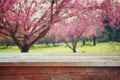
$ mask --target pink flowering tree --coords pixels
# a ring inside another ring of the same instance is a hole
[[[103,2],[101,4],[102,15],[104,26],[112,26],[110,27],[115,28],[119,29],[120,27],[120,1],[118,0],[103,0]]]
[[[77,1],[73,4],[77,6],[74,6],[75,9],[74,10],[75,14],[74,17],[70,18],[63,22],[61,22],[57,24],[54,25],[55,28],[51,30],[53,30],[54,31],[50,31],[55,35],[56,35],[56,39],[63,41],[70,49],[72,49],[73,52],[76,52],[76,49],[77,43],[81,37],[85,37],[96,36],[97,31],[100,27],[101,26],[101,22],[100,20],[101,16],[100,13],[102,13],[98,10],[96,9],[100,7],[95,5],[97,5],[97,2],[92,2],[88,0],[80,0],[80,3],[79,0],[75,0]]]
[[[83,27],[79,27],[80,25],[79,26],[79,21],[75,20],[74,21],[67,23],[62,23],[58,25],[56,25],[56,29],[55,32],[56,30],[55,36],[56,34],[56,39],[61,41],[65,43],[70,49],[72,49],[73,52],[76,52],[76,49],[77,43],[80,38],[80,37],[82,34],[85,28]]]
[[[82,35],[83,38],[90,38],[90,37],[93,37],[93,44],[95,46],[96,45],[96,37],[98,33],[101,32],[104,27],[102,27],[103,26],[101,21],[100,18],[101,19],[101,12],[96,12],[95,10],[94,12],[90,11],[89,13],[85,14],[89,16],[86,19],[85,23],[86,23],[86,28]],[[95,12],[95,13],[94,12]]]
[[[66,22],[62,22],[58,24],[54,25],[54,28],[50,30],[51,34],[51,35],[55,35],[56,40],[59,40],[63,42],[71,49],[73,49],[71,50],[75,53],[76,52],[77,44],[77,43],[81,37],[83,37],[87,38],[92,36],[96,36],[97,32],[100,31],[101,28],[95,20],[94,24],[93,21],[91,24],[91,20],[89,23],[89,20],[87,20],[83,18],[84,19],[80,18],[82,19],[76,18],[78,19],[75,19],[69,22],[69,21],[65,23]]]
[[[13,5],[18,1],[16,0],[0,0],[0,16],[2,16],[2,14],[6,12],[13,7]]]
[[[33,44],[40,39],[45,36],[47,32],[51,29],[53,24],[63,20],[72,16],[73,15],[71,11],[69,10],[71,9],[73,5],[72,1],[68,0],[0,0],[0,34],[3,34],[7,36],[8,37],[13,39],[15,43],[21,51],[22,52],[28,52],[28,51]]]

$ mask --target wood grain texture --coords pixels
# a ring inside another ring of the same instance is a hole
[[[0,80],[120,80],[120,67],[0,67]]]
[[[3,66],[12,66],[10,67],[17,66],[15,67],[20,66],[25,66],[23,67],[31,66],[35,66],[33,67],[38,66],[120,66],[120,55],[108,55],[110,56],[103,55],[99,56],[101,55],[91,55],[91,56],[76,54],[69,54],[71,55],[65,54],[60,55],[56,54],[58,55],[49,54],[45,53],[47,54],[9,54],[5,53],[7,54],[0,54],[0,64],[1,68]]]

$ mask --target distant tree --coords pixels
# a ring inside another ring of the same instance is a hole
[[[58,40],[62,41],[71,49],[72,49],[73,52],[76,52],[76,48],[78,40],[79,40],[81,35],[82,35],[82,31],[84,31],[84,28],[83,27],[79,27],[79,22],[75,20],[75,21],[69,23],[65,23],[62,25],[58,25],[61,26],[61,29],[57,28],[59,29],[55,31],[57,31],[56,36]],[[70,44],[71,42],[72,44],[73,45]]]
[[[69,20],[66,22],[60,23],[55,25],[56,28],[51,30],[55,31],[53,32],[57,32],[53,34],[57,36],[56,37],[57,39],[62,41],[75,53],[76,51],[77,43],[81,37],[89,37],[95,35],[96,35],[98,29],[100,30],[101,28],[99,24],[100,21],[96,19],[99,18],[95,16],[91,11],[91,9],[89,13],[89,11],[84,12],[84,14],[76,15],[78,16],[74,18]],[[70,44],[71,42],[72,44],[72,45]]]
[[[104,35],[105,36],[101,37],[108,41],[115,41],[119,42],[120,40],[120,29],[117,29],[110,26],[106,26],[104,32],[103,36]],[[104,40],[103,39],[103,41],[104,41]]]
[[[77,43],[81,36],[82,37],[89,37],[95,35],[96,35],[98,28],[100,31],[101,22],[99,18],[101,17],[100,12],[101,11],[97,11],[96,4],[97,6],[97,2],[95,1],[91,2],[93,1],[89,1],[85,0],[84,1],[80,0],[81,1],[77,0],[76,1],[76,2],[75,6],[76,4],[75,8],[76,6],[75,13],[76,13],[74,17],[70,18],[64,22],[62,22],[58,24],[56,24],[54,29],[51,29],[55,32],[52,34],[56,35],[57,39],[61,40],[62,41],[71,49],[72,49],[73,52],[76,52],[76,49]],[[72,45],[70,44],[71,42],[72,44]]]
[[[54,48],[56,46],[55,43],[56,43],[55,36],[51,36],[47,35],[45,36],[43,37],[45,38],[43,38],[36,43],[41,44],[47,44],[45,45],[53,44]],[[48,31],[48,33],[49,33],[49,32]]]
[[[120,1],[118,0],[103,0],[103,2],[101,4],[102,16],[103,22],[105,26],[109,26],[113,28],[119,29],[120,27]]]
[[[8,38],[5,36],[1,34],[0,35],[0,45],[7,47],[13,45],[14,45],[14,43],[12,39]]]
[[[86,42],[85,38],[82,38],[82,45],[83,47],[86,43]]]
[[[120,39],[119,35],[120,33],[120,1],[118,0],[103,0],[103,2],[101,4],[102,18],[103,23],[106,31],[106,32],[105,36],[106,34],[105,38],[108,38],[108,41],[119,41]]]

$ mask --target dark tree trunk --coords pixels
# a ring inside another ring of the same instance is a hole
[[[5,44],[8,49],[9,44],[7,41]]]
[[[73,41],[72,44],[72,46],[67,43],[67,41],[63,41],[71,50],[72,48],[72,50],[75,54],[77,51],[76,52],[77,41]]]
[[[55,47],[56,46],[54,41],[53,43],[52,41],[53,46]]]
[[[112,38],[112,36],[113,35],[109,34],[109,41],[110,41],[114,40]]]
[[[48,46],[50,44],[47,42],[44,43]]]
[[[22,53],[27,53],[29,51],[30,47],[31,46],[22,46],[20,49]]]
[[[85,44],[85,40],[83,40],[83,42],[82,46],[86,45]]]
[[[76,50],[77,42],[73,42],[72,44],[73,48],[74,49],[72,49],[75,54],[76,52]]]
[[[96,38],[97,37],[93,36],[93,45],[96,46]]]
[[[73,52],[76,53],[76,48],[73,48]]]

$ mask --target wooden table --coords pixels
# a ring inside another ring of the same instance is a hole
[[[12,53],[10,54],[0,54],[0,80],[120,80],[120,56],[118,55],[109,55],[111,56],[105,55],[92,55],[86,56],[88,55],[74,54],[63,54],[57,55],[59,54],[54,55],[50,54],[16,54]]]

